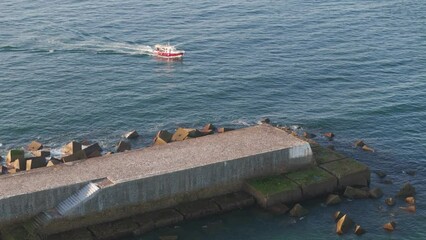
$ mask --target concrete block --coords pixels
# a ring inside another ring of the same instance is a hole
[[[32,141],[28,146],[27,149],[30,151],[35,151],[39,150],[43,148],[43,144],[40,143],[36,141]]]
[[[31,151],[32,155],[36,157],[49,157],[51,153],[49,150],[37,150],[35,151]]]
[[[312,146],[312,151],[317,164],[321,164],[330,162],[346,158],[344,155],[327,148],[322,147],[318,145],[316,146]]]
[[[333,175],[337,177],[338,181],[338,189],[341,190],[345,189],[348,186],[368,186],[370,181],[370,172],[369,168],[365,165],[353,159],[347,158],[327,163],[320,165],[320,167],[324,169]]]
[[[205,125],[202,129],[202,130],[206,131],[210,130],[215,131],[216,129],[216,128],[213,124],[209,123]]]
[[[74,161],[80,160],[87,159],[87,157],[84,151],[82,150],[79,151],[71,155],[66,156],[61,159],[64,163]]]
[[[83,149],[84,152],[88,159],[89,158],[101,156],[102,149],[99,145],[98,143],[94,143]]]
[[[94,238],[89,230],[85,228],[80,228],[82,229],[78,229],[49,236],[48,236],[46,240],[92,240],[96,239]]]
[[[173,135],[171,140],[174,141],[182,141],[189,138],[194,138],[202,136],[202,133],[196,129],[182,128],[178,128],[174,134]]]
[[[265,208],[272,206],[279,203],[293,203],[302,200],[302,192],[300,187],[294,182],[286,177],[282,175],[274,176],[250,180],[245,183],[244,187],[247,192],[254,196],[257,201],[259,205]]]
[[[228,128],[222,127],[217,129],[218,133],[222,133],[234,130],[236,130],[232,128]]]
[[[132,130],[134,131],[131,131],[125,134],[124,137],[127,139],[134,139],[138,137],[139,137],[139,135],[136,130]]]
[[[47,162],[46,167],[49,167],[59,164],[64,162],[60,160],[55,158],[52,158]]]
[[[314,167],[302,170],[286,174],[285,176],[291,180],[297,183],[302,190],[303,200],[308,199],[327,194],[332,192],[337,189],[337,178],[332,175],[326,171],[318,167]]]
[[[124,141],[120,141],[117,146],[116,152],[123,152],[127,150],[131,150],[131,146],[129,142]]]
[[[177,211],[179,211],[182,215],[183,213],[184,218],[188,220],[191,219],[195,219],[219,213],[221,211],[219,207],[214,201],[210,199],[205,199],[207,200],[200,200],[192,202],[182,204],[176,207]]]
[[[224,195],[214,198],[215,203],[218,204],[222,211],[230,211],[235,209],[239,209],[253,205],[255,202],[254,198],[250,195],[244,192],[235,192],[237,193],[232,193]]]
[[[155,224],[151,214],[142,214],[144,215],[135,216],[133,217],[133,221],[137,223],[139,226],[138,228],[133,231],[133,235],[138,236],[146,233],[154,229],[155,229]]]
[[[71,155],[76,153],[81,150],[82,150],[82,146],[81,143],[74,141],[72,141],[70,142],[62,148],[62,152],[67,155]]]
[[[6,163],[9,164],[17,159],[19,159],[21,161],[25,160],[24,159],[24,151],[19,149],[14,149],[9,151],[6,157]]]
[[[154,139],[154,145],[159,145],[166,144],[172,141],[173,134],[165,130],[162,130],[157,133],[155,138]]]
[[[122,238],[128,236],[132,236],[134,231],[138,228],[138,224],[134,222],[132,218],[126,218],[128,219],[124,219],[112,222],[104,223],[91,226],[88,229],[92,232],[96,239],[101,240],[113,239]]]

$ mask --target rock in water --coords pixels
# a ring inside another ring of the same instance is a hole
[[[356,188],[349,186],[347,186],[343,195],[348,198],[354,199],[358,199],[367,198],[369,197],[369,192],[365,191],[361,189]]]
[[[71,155],[76,153],[82,150],[82,146],[79,142],[73,141],[72,141],[66,145],[62,148],[63,153],[67,155]]]
[[[261,118],[260,121],[261,124],[270,124],[270,122],[271,122],[269,118],[263,117],[265,118]]]
[[[336,223],[341,219],[339,218],[341,218],[346,214],[342,213],[344,212],[338,211],[334,213],[333,216],[334,219]]]
[[[406,183],[400,190],[397,194],[398,197],[409,197],[414,196],[416,192],[414,187],[409,183]]]
[[[340,203],[341,201],[341,197],[340,199],[339,195],[331,194],[327,197],[326,204],[327,205],[335,205]]]
[[[362,148],[362,150],[371,152],[375,152],[376,151],[372,148],[366,145],[363,145]]]
[[[336,225],[336,233],[340,235],[341,235],[349,231],[349,229],[353,226],[354,222],[345,214],[344,216],[340,218]]]
[[[278,214],[279,215],[287,213],[289,210],[288,206],[282,203],[278,203],[280,204],[277,204],[267,208],[267,210],[275,214]]]
[[[357,147],[362,147],[366,144],[361,140],[356,140],[358,141],[355,141],[354,145]]]
[[[373,172],[380,178],[382,178],[386,177],[387,174],[383,171],[379,170],[377,170]]]
[[[304,131],[303,135],[305,138],[310,139],[317,137],[316,136],[316,135],[311,133],[305,132]]]
[[[396,226],[396,223],[392,221],[383,225],[383,228],[388,231],[394,231]]]
[[[134,131],[131,131],[125,134],[124,137],[127,139],[134,139],[138,137],[139,137],[139,135],[136,130],[132,130]]]
[[[386,197],[385,202],[388,206],[394,206],[395,205],[395,201],[394,198],[393,198],[389,197],[391,198],[387,198]]]
[[[415,204],[415,198],[413,197],[406,197],[405,202],[406,200],[406,203],[413,205]]]
[[[357,235],[361,235],[365,233],[366,232],[360,225],[356,225],[355,228],[354,234],[355,233]]]
[[[294,217],[301,217],[306,215],[310,212],[308,210],[303,207],[299,204],[297,203],[290,211],[290,215]]]
[[[416,212],[416,206],[415,205],[411,205],[407,207],[400,207],[400,209],[405,210],[405,211],[413,213]]]
[[[369,192],[370,197],[376,199],[381,198],[383,195],[383,193],[381,189],[379,188],[373,188],[375,189],[371,189]]]
[[[333,139],[335,136],[335,134],[331,132],[328,132],[323,134],[329,141],[333,140]]]

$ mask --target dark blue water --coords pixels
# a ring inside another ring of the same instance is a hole
[[[339,150],[366,163],[372,168],[386,171],[395,184],[383,185],[373,174],[372,185],[381,187],[389,197],[405,182],[410,181],[418,190],[417,214],[408,214],[397,208],[383,209],[383,199],[346,202],[337,207],[322,207],[320,201],[306,203],[312,213],[302,220],[273,216],[258,209],[252,209],[187,223],[175,228],[161,229],[148,235],[146,239],[156,239],[160,234],[175,233],[182,239],[336,239],[330,214],[337,209],[343,209],[368,230],[365,239],[421,239],[426,237],[425,185],[426,139],[424,132],[426,119],[426,2],[415,0],[376,0],[238,1],[234,0],[202,1],[79,1],[57,1],[1,0],[0,6],[0,152],[3,156],[8,149],[23,146],[36,139],[56,149],[72,139],[98,141],[106,149],[112,149],[124,132],[135,129],[144,137],[132,143],[134,147],[146,146],[159,129],[172,130],[179,126],[200,127],[209,121],[220,126],[240,127],[255,124],[258,119],[265,116],[282,125],[298,125],[314,133],[333,131],[337,136],[334,143]],[[168,62],[149,56],[149,46],[169,41],[188,53],[182,61]],[[351,144],[360,137],[377,151],[367,154],[352,148]],[[398,222],[398,230],[391,234],[385,233],[380,226],[391,218]],[[415,177],[404,174],[408,170],[416,170]],[[351,234],[342,238],[358,238]]]

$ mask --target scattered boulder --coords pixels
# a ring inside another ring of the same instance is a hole
[[[136,130],[132,130],[134,131],[131,131],[125,134],[124,137],[127,139],[134,139],[139,137],[139,135]]]
[[[339,195],[333,194],[331,194],[327,197],[326,202],[325,204],[328,205],[334,205],[338,204],[342,201]]]
[[[339,218],[341,218],[346,214],[342,213],[344,212],[338,211],[334,213],[333,216],[334,219],[336,223],[341,219]]]
[[[308,210],[303,207],[299,204],[297,203],[290,211],[290,215],[294,217],[301,217],[306,215],[310,212]]]
[[[344,192],[343,196],[349,198],[353,199],[357,199],[368,198],[369,196],[369,192],[361,189],[356,188],[349,186],[347,186]]]
[[[370,152],[374,152],[376,151],[372,148],[366,145],[363,145],[362,148],[362,150]]]
[[[361,235],[365,233],[366,232],[360,225],[356,225],[355,228],[354,233],[357,235]]]
[[[347,232],[351,229],[354,224],[354,223],[346,214],[340,218],[336,224],[336,233],[340,235],[341,235]]]
[[[311,139],[316,137],[316,135],[311,133],[305,132],[303,133],[303,137],[304,137],[308,139]]]
[[[386,198],[385,200],[385,204],[387,204],[389,206],[394,206],[395,204],[395,199],[391,197],[390,198]]]
[[[369,194],[371,198],[377,199],[382,197],[383,195],[383,193],[381,189],[379,188],[376,188],[369,190]]]
[[[361,140],[356,140],[358,141],[355,141],[354,145],[357,147],[362,147],[366,144]]]
[[[398,197],[409,197],[414,196],[416,192],[414,187],[409,183],[406,183],[400,190],[397,194]]]
[[[77,153],[77,152],[82,150],[82,146],[81,143],[74,141],[72,141],[66,145],[62,148],[62,152],[67,155],[71,155]]]
[[[400,209],[405,210],[405,211],[413,213],[416,212],[416,206],[414,205],[410,205],[406,207],[400,207]]]
[[[116,153],[117,152],[125,152],[123,151],[131,150],[131,146],[129,142],[125,141],[120,141],[117,145]]]
[[[156,137],[154,139],[154,145],[159,145],[166,144],[172,141],[173,134],[165,130],[160,130],[156,135]]]
[[[387,176],[387,174],[383,171],[379,170],[375,170],[374,172],[379,178],[383,178]]]
[[[217,132],[218,130],[218,133],[230,132],[228,131],[236,130],[232,128],[228,128],[222,127],[223,128],[218,128]]]
[[[286,213],[290,210],[287,205],[286,205],[283,203],[278,203],[280,204],[276,204],[272,206],[268,207],[267,208],[268,211],[273,213],[276,214],[281,215]]]
[[[413,197],[406,197],[405,202],[408,204],[414,205],[415,203],[415,198]]]
[[[39,150],[43,148],[43,144],[40,143],[36,141],[32,141],[28,146],[27,149],[30,151],[35,151]]]
[[[385,230],[390,231],[390,232],[395,230],[396,226],[396,223],[393,221],[390,222],[385,224],[384,223],[383,227]]]

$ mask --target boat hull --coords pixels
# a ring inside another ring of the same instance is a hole
[[[167,52],[155,51],[152,53],[156,56],[164,58],[180,58],[184,56],[184,52],[170,52],[172,53]]]

